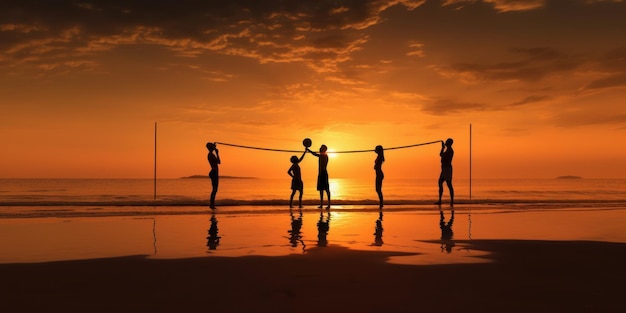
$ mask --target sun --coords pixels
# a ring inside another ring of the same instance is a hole
[[[329,155],[329,159],[335,159],[337,158],[339,154],[334,152],[337,152],[333,149],[328,149],[327,152],[328,157]]]

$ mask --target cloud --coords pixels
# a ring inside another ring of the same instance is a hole
[[[158,45],[168,48],[179,56],[192,57],[208,53],[215,53],[238,56],[255,59],[262,63],[275,62],[302,62],[317,71],[336,71],[337,64],[350,59],[349,55],[366,42],[367,38],[361,31],[381,22],[381,13],[391,6],[402,5],[410,10],[420,5],[423,1],[378,0],[360,1],[335,1],[241,0],[237,1],[223,0],[206,1],[188,0],[174,2],[150,2],[148,6],[144,1],[101,0],[77,2],[69,1],[42,2],[35,1],[5,2],[0,4],[0,60],[11,60],[0,65],[6,67],[9,63],[30,64],[35,68],[42,58],[62,60],[80,58],[90,58],[123,45]]]
[[[603,73],[603,77],[595,80],[586,85],[582,90],[589,91],[596,91],[611,88],[621,88],[626,87],[626,47],[620,47],[605,54],[605,55],[602,59],[598,61],[597,70],[598,72]]]
[[[447,98],[436,98],[429,101],[424,102],[421,106],[422,110],[426,113],[434,115],[446,115],[457,114],[462,112],[481,111],[493,110],[497,109],[492,106],[485,103],[475,102],[460,101],[455,99]]]
[[[444,3],[446,5],[453,5],[461,7],[468,4],[473,4],[478,2],[482,2],[491,5],[495,10],[500,12],[519,11],[524,11],[536,9],[543,7],[545,4],[546,0],[482,0],[484,1],[476,0],[445,0]]]
[[[555,49],[547,47],[538,47],[536,48],[517,48],[509,50],[512,54],[522,56],[516,60],[491,64],[469,63],[456,63],[446,66],[433,66],[432,68],[445,77],[458,79],[463,82],[468,83],[478,83],[488,81],[494,81],[509,82],[513,81],[530,82],[538,81],[551,75],[571,72],[577,69],[582,63],[582,61],[562,53]]]
[[[510,106],[521,106],[532,103],[541,102],[546,101],[551,99],[553,97],[548,96],[530,95],[521,100],[518,101],[511,104]]]
[[[571,127],[595,125],[612,125],[620,129],[626,129],[626,113],[608,112],[604,112],[596,110],[576,110],[571,112],[565,112],[553,117],[554,122],[561,127]]]

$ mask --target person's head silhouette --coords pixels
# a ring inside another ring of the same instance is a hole
[[[208,142],[206,145],[206,147],[210,152],[214,151],[216,147],[215,143]]]

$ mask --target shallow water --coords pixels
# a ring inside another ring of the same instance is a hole
[[[209,179],[163,179],[157,180],[156,196],[154,192],[154,182],[149,179],[0,179],[0,209],[6,212],[20,206],[62,206],[64,211],[71,206],[93,206],[101,209],[115,206],[206,206],[211,188]],[[520,203],[546,202],[551,203],[568,202],[626,202],[626,179],[572,179],[474,180],[470,189],[469,180],[455,180],[455,199],[457,203]],[[263,206],[284,206],[288,204],[290,191],[289,179],[221,179],[216,202],[218,206],[246,206],[263,210]],[[436,201],[438,192],[436,180],[430,179],[392,180],[386,179],[383,186],[386,205],[428,205]],[[337,205],[374,205],[379,203],[371,180],[345,179],[337,178],[330,181],[332,202]],[[317,205],[319,201],[319,193],[314,189],[315,183],[305,181],[303,201],[306,205]],[[448,202],[449,196],[446,187],[443,200]]]
[[[41,218],[0,218],[0,263],[31,262],[101,258],[134,255],[145,255],[151,258],[178,258],[219,256],[236,257],[253,255],[274,256],[293,254],[305,254],[312,249],[321,249],[325,246],[336,245],[356,250],[411,252],[412,256],[395,257],[389,262],[407,264],[437,264],[485,262],[480,256],[486,252],[470,250],[462,241],[480,239],[581,240],[619,242],[626,243],[626,231],[622,230],[626,219],[626,208],[622,207],[518,209],[505,205],[494,208],[456,208],[452,225],[453,235],[451,239],[442,238],[441,217],[442,211],[444,226],[451,221],[452,213],[449,208],[424,210],[386,211],[381,214],[376,210],[363,211],[345,210],[304,210],[301,216],[299,210],[265,213],[230,213],[226,212],[171,215]],[[217,233],[209,234],[213,221],[217,227]],[[377,226],[382,226],[382,232],[377,232]],[[207,237],[219,238],[219,242]],[[298,220],[301,224],[298,232]]]

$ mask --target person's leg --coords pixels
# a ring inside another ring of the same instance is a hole
[[[449,190],[451,201],[450,200],[450,205],[453,206],[454,202],[454,191],[451,179],[450,179],[448,180],[447,181],[447,185]]]
[[[325,191],[321,190],[319,191],[320,195],[320,203],[319,208],[323,208],[323,192]]]
[[[327,208],[329,209],[331,205],[331,198],[330,191],[328,188],[326,191],[327,194],[328,204]]]
[[[443,185],[444,179],[442,175],[440,175],[440,177],[438,181],[438,202],[434,203],[437,204],[441,204],[441,202],[443,191]]]
[[[212,190],[210,200],[210,208],[214,209],[215,207],[215,199],[218,189],[218,181],[216,178],[212,178]]]
[[[210,207],[213,208],[215,208],[215,201],[217,190],[214,188],[211,193],[210,203]]]
[[[302,208],[302,201],[303,191],[301,188],[299,191],[299,208]]]
[[[381,208],[383,207],[383,203],[382,184],[382,180],[381,178],[377,178],[376,181],[376,191],[378,195],[379,201],[379,207]]]
[[[294,197],[296,191],[297,190],[293,189],[290,196],[289,207],[292,208],[293,197]]]

